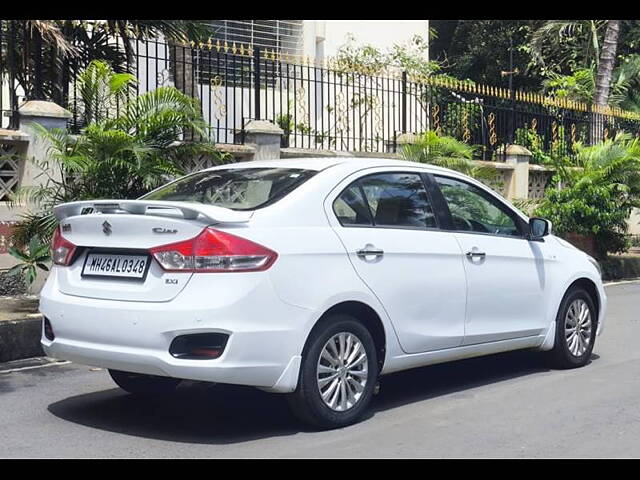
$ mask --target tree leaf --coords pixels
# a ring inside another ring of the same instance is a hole
[[[24,261],[28,261],[29,257],[25,254],[17,249],[16,247],[12,246],[8,248],[8,252],[14,257]]]
[[[19,265],[17,265],[8,270],[7,274],[10,275],[16,275],[20,273],[24,270],[25,266],[21,264]]]

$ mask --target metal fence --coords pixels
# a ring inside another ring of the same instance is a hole
[[[389,68],[382,71],[356,66],[343,62],[314,63],[309,60],[251,46],[214,42],[186,45],[178,45],[152,40],[134,40],[123,62],[124,70],[134,73],[138,80],[134,93],[138,94],[166,85],[174,86],[199,101],[212,138],[218,143],[244,143],[244,126],[252,119],[271,120],[285,131],[281,145],[307,149],[329,149],[345,151],[390,152],[397,150],[399,135],[434,130],[476,146],[477,157],[487,160],[495,159],[501,145],[518,142],[534,152],[534,162],[542,162],[545,155],[573,155],[575,143],[589,144],[612,137],[621,129],[637,135],[640,124],[640,115],[615,109],[592,107],[586,104],[498,87],[458,81],[438,76],[416,76]],[[83,127],[75,76],[90,58],[75,61],[67,82],[59,75],[63,85],[47,85],[46,73],[37,63],[44,55],[31,55],[30,72],[20,80],[15,73],[15,51],[7,47],[15,35],[15,22],[0,28],[3,47],[0,59],[2,95],[0,99],[4,128],[15,128],[15,111],[22,91],[23,98],[53,97],[74,113],[70,126],[75,132]],[[116,115],[121,106],[115,105],[112,113]],[[32,52],[43,46],[31,45]]]
[[[0,128],[16,129],[18,124],[17,112],[18,102],[17,95],[18,83],[15,77],[16,66],[15,53],[16,48],[11,48],[17,35],[15,24],[11,22],[0,21]]]

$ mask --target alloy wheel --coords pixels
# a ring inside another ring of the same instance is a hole
[[[572,355],[578,357],[583,355],[588,348],[591,340],[591,336],[592,322],[590,309],[585,301],[581,299],[576,299],[570,304],[565,317],[565,336],[567,347]]]
[[[341,412],[351,409],[360,399],[363,393],[369,376],[367,355],[363,344],[357,336],[349,332],[339,332],[331,337],[325,344],[320,354],[317,365],[317,384],[323,403],[333,410]]]

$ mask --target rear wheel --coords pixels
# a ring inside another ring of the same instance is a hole
[[[554,366],[561,368],[574,368],[584,366],[589,360],[594,346],[597,323],[597,313],[593,300],[586,290],[576,287],[569,290],[565,295],[559,309],[556,319],[556,334],[554,347],[549,353]]]
[[[376,349],[372,336],[365,326],[352,316],[337,313],[326,319],[312,331],[303,355],[298,386],[295,392],[288,395],[288,400],[293,413],[301,420],[314,426],[327,429],[342,427],[358,421],[367,408],[372,398],[378,374]]]
[[[174,390],[181,381],[180,379],[127,372],[109,369],[109,373],[114,382],[122,389],[132,394],[141,395],[151,395],[168,393]]]

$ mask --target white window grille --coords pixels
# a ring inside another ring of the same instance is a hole
[[[299,55],[302,51],[302,42],[303,20],[210,20],[211,25],[217,30],[212,37],[212,41],[220,40],[222,44],[226,41],[230,45],[234,42],[272,50],[291,55]]]
[[[227,45],[231,47],[235,44],[237,48],[244,47],[261,48],[263,60],[267,53],[275,52],[290,55],[300,55],[302,51],[303,27],[303,20],[211,20],[211,24],[214,28],[214,33],[211,38],[213,44]],[[249,86],[254,80],[252,76],[253,67],[252,60],[246,57],[230,56],[217,54],[215,50],[194,50],[193,62],[197,65],[197,78],[200,83],[209,84],[218,77],[223,85]],[[281,75],[280,67],[262,60],[261,84],[273,86],[277,77]]]

